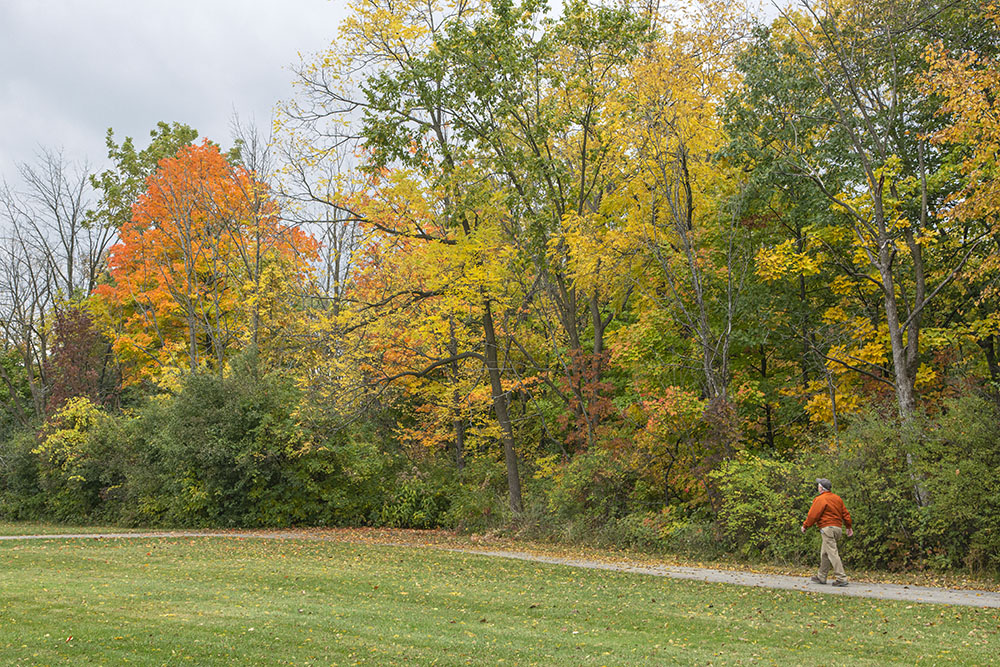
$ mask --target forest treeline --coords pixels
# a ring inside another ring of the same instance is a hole
[[[0,518],[174,526],[376,525],[510,531],[524,536],[783,562],[812,559],[815,546],[798,532],[819,476],[831,478],[853,513],[857,535],[845,548],[845,561],[872,567],[1000,571],[1000,503],[993,488],[1000,465],[1000,171],[1000,7],[975,0],[802,0],[756,17],[737,3],[565,0],[557,16],[540,0],[356,0],[328,51],[303,58],[267,137],[236,121],[229,150],[180,123],[160,123],[143,147],[107,132],[109,168],[89,174],[57,152],[44,153],[0,190]]]

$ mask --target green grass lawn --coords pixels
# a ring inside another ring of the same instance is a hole
[[[68,526],[64,524],[53,524],[38,522],[10,522],[0,521],[0,536],[29,535],[82,534],[111,533],[152,532],[148,529],[123,528],[104,526]]]
[[[312,541],[223,538],[0,541],[0,664],[252,664],[345,665],[352,664],[599,665],[744,664],[833,665],[992,664],[1000,644],[1000,611],[913,604],[701,583],[422,549]]]

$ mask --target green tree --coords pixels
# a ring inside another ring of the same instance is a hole
[[[181,147],[191,145],[199,136],[198,131],[187,125],[176,122],[168,123],[160,121],[155,129],[150,131],[150,144],[145,148],[137,151],[132,137],[126,137],[120,145],[116,143],[113,128],[108,128],[106,136],[107,155],[114,167],[90,176],[91,185],[102,194],[95,207],[87,212],[90,224],[119,229],[132,218],[132,206],[146,188],[146,180],[156,169],[161,160],[176,155]]]
[[[830,262],[847,282],[845,296],[858,295],[853,304],[858,311],[875,305],[867,355],[827,350],[827,360],[892,386],[900,415],[908,418],[917,408],[918,380],[925,358],[920,334],[931,315],[928,306],[960,275],[971,253],[984,241],[983,230],[958,225],[941,214],[943,201],[957,187],[948,170],[949,152],[927,142],[927,136],[940,122],[935,115],[938,102],[922,93],[917,83],[926,66],[922,53],[931,40],[943,35],[950,40],[962,40],[971,2],[942,3],[931,0],[844,1],[824,4],[801,0],[796,11],[786,12],[768,28],[760,28],[738,64],[746,80],[741,91],[730,99],[726,117],[733,140],[728,153],[754,174],[755,184],[762,188],[786,188],[789,177],[806,182],[813,191],[812,206],[822,202],[833,213],[812,216],[805,251],[791,242],[775,248],[770,258],[782,273],[794,262]],[[884,362],[874,348],[881,339],[889,341]],[[865,296],[874,293],[878,298],[874,303]]]

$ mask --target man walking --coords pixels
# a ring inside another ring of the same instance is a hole
[[[801,532],[805,533],[807,528],[816,523],[822,535],[821,560],[817,575],[811,577],[810,582],[821,584],[827,584],[827,575],[832,567],[835,580],[832,585],[842,587],[849,585],[838,551],[838,543],[842,535],[842,524],[846,529],[846,536],[853,536],[852,521],[850,514],[841,498],[831,492],[832,484],[829,479],[821,478],[816,480],[818,493],[801,528]]]

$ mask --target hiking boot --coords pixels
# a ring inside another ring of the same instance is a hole
[[[820,578],[815,575],[814,575],[810,577],[810,583],[823,584],[824,586],[827,582],[825,580],[821,580]]]
[[[845,580],[841,581],[835,581],[832,585],[835,587],[847,587],[849,583]]]

